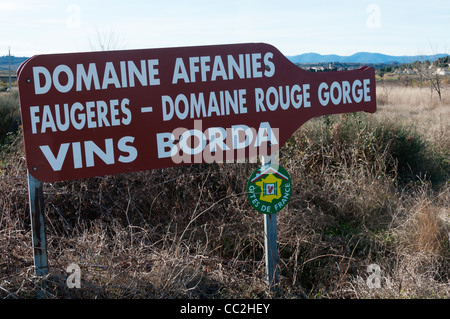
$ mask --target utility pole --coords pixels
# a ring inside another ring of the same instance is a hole
[[[9,50],[9,90],[11,93],[12,88],[11,79],[11,60],[10,47],[8,48]]]

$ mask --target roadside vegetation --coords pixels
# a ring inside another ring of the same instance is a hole
[[[289,172],[293,182],[293,192],[289,205],[278,214],[278,239],[280,262],[280,282],[277,292],[269,292],[265,283],[263,216],[255,211],[248,202],[245,191],[248,178],[258,164],[203,164],[63,182],[44,184],[50,274],[43,280],[34,275],[26,172],[17,93],[0,93],[0,298],[35,298],[37,291],[45,284],[48,298],[450,298],[450,102],[447,83],[443,82],[441,99],[428,88],[383,80],[377,84],[378,109],[375,114],[358,113],[315,118],[301,127],[280,151],[280,163]],[[81,270],[81,288],[69,289],[66,284],[69,264],[77,264]],[[369,265],[376,265],[380,270],[377,283]]]

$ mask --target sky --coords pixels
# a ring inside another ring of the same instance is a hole
[[[124,50],[205,45],[262,42],[275,46],[286,56],[312,52],[323,54],[350,55],[359,52],[373,52],[394,55],[421,55],[437,53],[450,53],[450,0],[444,0],[388,0],[308,0],[230,0],[226,1],[204,0],[86,0],[82,1],[68,0],[0,0],[0,55],[7,55],[10,46],[12,55],[28,57],[39,54],[81,52],[99,50],[102,46],[108,49]]]

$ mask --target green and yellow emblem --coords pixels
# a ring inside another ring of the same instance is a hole
[[[247,193],[250,204],[260,213],[269,214],[273,214],[278,212],[288,204],[291,195],[292,187],[290,177],[287,171],[281,166],[272,164],[263,166],[255,170],[250,177],[247,186]]]

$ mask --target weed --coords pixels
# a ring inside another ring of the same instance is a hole
[[[9,93],[3,93],[0,97],[0,145],[4,143],[4,140],[9,132],[15,132],[18,130],[20,123],[20,113],[18,91],[14,91]]]

